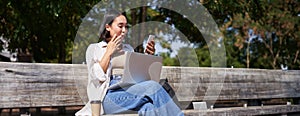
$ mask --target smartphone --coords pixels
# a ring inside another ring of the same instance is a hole
[[[146,52],[147,45],[150,41],[154,40],[155,36],[153,35],[149,35],[148,39],[147,40],[146,45],[144,51],[145,54]]]
[[[149,35],[148,39],[146,44],[147,44],[151,41],[155,39],[153,38],[156,36],[152,35]]]

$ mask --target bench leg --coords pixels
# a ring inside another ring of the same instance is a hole
[[[255,100],[257,99],[253,100],[247,100],[248,107],[249,106],[261,106],[262,102],[261,100]]]
[[[293,104],[300,105],[300,98],[293,98]]]
[[[66,110],[65,107],[58,107],[58,113],[61,114],[66,114]]]
[[[41,108],[36,108],[36,113],[37,115],[41,115]]]
[[[30,108],[20,108],[20,116],[21,114],[25,114],[29,115],[30,114],[29,109]]]
[[[12,115],[12,110],[14,109],[9,109],[9,115]]]

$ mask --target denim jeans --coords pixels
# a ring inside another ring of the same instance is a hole
[[[120,89],[113,90],[109,90],[104,99],[103,104],[105,114],[111,114],[124,113],[132,111],[137,111],[139,115],[152,116],[183,116],[183,114],[179,107],[174,103],[172,99],[159,83],[158,83],[154,81],[145,81],[131,86],[125,89],[120,88]],[[113,78],[110,83],[110,85],[114,84],[118,82],[120,78]]]

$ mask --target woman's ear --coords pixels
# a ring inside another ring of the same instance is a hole
[[[107,24],[105,25],[106,31],[110,31],[110,25]]]

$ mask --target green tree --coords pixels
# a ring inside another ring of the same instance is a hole
[[[299,50],[300,46],[299,15],[300,9],[298,0],[229,0],[200,0],[200,3],[205,6],[210,13],[214,18],[224,35],[221,42],[224,42],[226,48],[227,66],[255,68],[279,69],[281,64],[286,64],[291,69],[300,69],[300,65]],[[42,1],[34,0],[16,1],[2,0],[0,3],[1,8],[0,11],[0,32],[5,37],[10,39],[10,49],[19,48],[24,51],[27,49],[33,54],[36,62],[71,62],[72,48],[85,46],[97,39],[98,31],[88,32],[82,32],[76,35],[82,40],[89,40],[81,45],[73,44],[76,33],[82,21],[89,20],[83,18],[88,11],[99,1],[94,0],[86,1],[81,0],[79,1],[48,1],[50,0]],[[139,26],[139,30],[133,30],[136,35],[129,35],[129,43],[136,44],[137,51],[142,51],[142,47],[138,47],[149,33],[163,35],[158,38],[168,37],[167,41],[160,39],[161,45],[170,50],[169,52],[161,55],[166,59],[166,65],[179,65],[181,57],[169,58],[172,51],[169,46],[174,41],[180,41],[184,43],[192,42],[195,46],[195,52],[197,53],[199,66],[211,66],[212,63],[218,64],[218,62],[210,61],[211,57],[210,52],[215,51],[207,49],[209,44],[217,45],[218,41],[205,41],[203,37],[207,33],[201,33],[194,24],[181,14],[171,10],[159,7],[159,5],[171,2],[175,0],[163,0],[154,3],[154,1],[137,1],[133,3],[125,2],[117,8],[124,9],[126,5],[135,4],[142,2],[147,2],[158,5],[149,7],[145,6],[133,9],[128,9],[125,13],[131,26]],[[191,12],[192,8],[200,5],[192,0],[187,0],[177,7]],[[152,21],[164,23],[180,31],[173,30],[163,25],[159,25],[150,29],[142,23]],[[84,28],[97,28],[100,21],[96,18],[87,22],[94,26]],[[189,18],[198,18],[202,24],[209,23],[195,13]],[[187,59],[186,66],[192,66]],[[93,11],[93,15],[97,15],[97,10]],[[180,53],[184,50],[189,50],[183,48]],[[84,60],[84,57],[77,62]],[[184,35],[188,39],[183,39]],[[205,12],[198,11],[202,14]],[[79,53],[84,53],[84,50]]]
[[[299,7],[299,2],[296,0],[280,1],[282,0],[263,0],[257,1],[253,0],[245,1],[246,0],[239,1],[235,0],[229,1],[224,0],[214,1],[208,1],[204,0],[203,3],[208,9],[217,21],[220,27],[227,37],[224,39],[231,39],[230,37],[234,38],[234,44],[230,44],[226,43],[227,46],[238,47],[243,55],[242,59],[239,60],[239,62],[245,64],[246,67],[251,68],[263,68],[276,69],[280,68],[280,64],[286,64],[292,69],[299,69],[299,50],[300,46],[299,35],[299,19],[298,15],[300,10]],[[226,34],[229,27],[234,28],[236,32],[230,34]],[[251,36],[250,34],[250,30],[253,31]],[[229,52],[228,56],[229,55],[235,52]],[[250,37],[257,36],[254,38]]]
[[[35,62],[71,62],[71,57],[72,43],[74,39],[78,26],[81,22],[80,18],[97,2],[95,1],[66,1],[60,0],[58,1],[44,0],[43,1],[37,0],[13,1],[7,0],[2,0],[0,4],[3,9],[1,9],[1,24],[0,28],[1,32],[5,37],[10,39],[10,48],[13,49],[18,48],[22,50],[28,49],[33,55]]]

